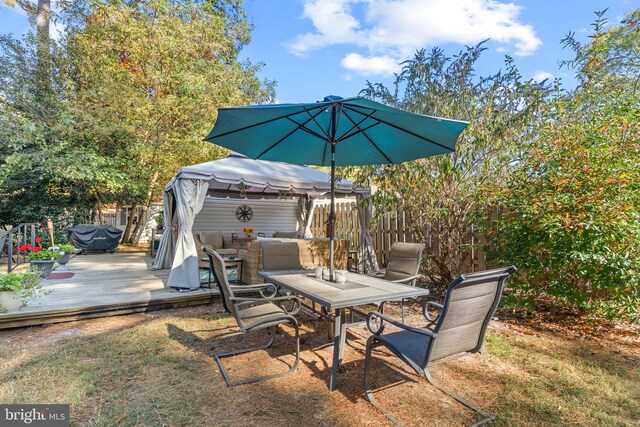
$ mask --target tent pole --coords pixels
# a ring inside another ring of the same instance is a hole
[[[330,281],[334,281],[334,255],[335,251],[334,247],[335,229],[335,145],[331,143],[331,205],[329,217],[330,243],[330,263],[329,267],[330,271]]]

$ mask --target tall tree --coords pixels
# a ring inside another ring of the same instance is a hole
[[[50,54],[51,42],[50,33],[51,11],[50,0],[40,0],[35,4],[28,0],[2,0],[5,4],[11,7],[17,6],[21,8],[28,14],[30,21],[35,23],[36,28],[37,46],[37,56],[38,60],[37,67],[37,93],[41,102],[50,93],[50,84],[51,62]]]
[[[50,89],[42,93],[39,76],[40,55],[37,38],[29,32],[20,41],[6,35],[0,36],[0,219],[4,225],[27,221],[41,221],[47,216],[54,217],[76,207],[87,206],[89,188],[94,185],[116,188],[121,186],[121,177],[111,160],[93,151],[93,134],[77,124],[70,104],[69,77],[66,54],[55,42],[51,44],[52,54],[50,58],[51,73],[48,79]]]
[[[362,93],[366,96],[408,111],[469,121],[469,126],[460,137],[454,153],[400,164],[381,167],[361,168],[356,175],[357,179],[378,186],[378,191],[371,199],[381,213],[401,209],[410,215],[409,227],[418,240],[426,242],[429,235],[439,240],[439,250],[426,249],[427,261],[424,271],[432,280],[447,283],[462,271],[470,248],[463,243],[473,217],[483,214],[486,208],[485,197],[505,177],[519,140],[530,137],[531,123],[535,120],[547,90],[545,85],[523,80],[510,58],[506,57],[505,70],[486,76],[476,76],[474,68],[484,49],[482,43],[463,51],[453,58],[447,57],[441,49],[435,48],[429,53],[423,50],[417,52],[413,58],[405,62],[391,89],[381,84],[370,84]]]
[[[76,105],[99,126],[129,134],[126,146],[118,145],[117,157],[128,158],[126,172],[136,184],[129,195],[123,194],[120,202],[137,202],[143,208],[142,217],[152,200],[157,198],[162,187],[181,165],[213,159],[221,156],[224,151],[201,141],[215,121],[217,108],[224,106],[267,102],[274,96],[272,83],[263,84],[255,77],[260,65],[238,62],[238,51],[248,42],[250,27],[237,0],[207,2],[191,1],[150,0],[143,3],[132,0],[118,0],[109,2],[94,1],[89,3],[85,13],[74,17],[66,43],[73,55]],[[101,145],[98,151],[109,148]],[[135,237],[137,229],[130,234]]]

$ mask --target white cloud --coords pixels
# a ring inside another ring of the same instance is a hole
[[[51,38],[55,40],[59,40],[61,36],[65,31],[66,30],[66,26],[61,22],[52,21],[50,24],[50,28],[49,30]]]
[[[351,53],[342,60],[343,66],[351,65],[353,70],[363,74],[388,73],[392,69],[389,65],[391,59],[397,63],[407,58],[417,49],[432,45],[448,43],[474,44],[488,38],[502,44],[501,48],[511,47],[516,55],[523,56],[533,54],[542,43],[531,26],[519,22],[520,7],[513,3],[506,3],[496,0],[305,0],[303,17],[311,20],[316,31],[299,35],[289,44],[290,52],[299,56],[332,45],[352,45],[366,50],[366,55]]]
[[[350,0],[307,0],[304,5],[304,10],[303,17],[311,19],[312,22],[318,33],[308,33],[296,36],[295,41],[290,44],[290,51],[297,55],[304,55],[309,51],[318,49],[333,44],[354,43],[358,44],[363,41],[358,34],[358,30],[360,25],[359,21],[351,15]]]
[[[374,75],[391,76],[395,72],[399,71],[400,67],[398,60],[389,56],[373,56],[365,57],[356,53],[348,53],[341,61],[341,65],[345,68],[349,70],[365,76]]]
[[[551,79],[554,77],[551,73],[543,71],[536,71],[532,77],[533,80],[537,82],[541,82],[546,79]]]

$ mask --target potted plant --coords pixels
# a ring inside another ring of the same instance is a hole
[[[68,244],[61,244],[63,245],[55,246],[52,248],[54,251],[58,251],[63,253],[63,254],[57,261],[58,263],[62,265],[66,265],[69,261],[71,257],[72,254],[76,253],[77,249],[72,245]]]
[[[39,270],[34,269],[30,269],[21,274],[12,273],[0,274],[0,312],[5,312],[18,309],[22,306],[25,306],[28,299],[35,296],[41,290],[40,279],[43,273]]]
[[[244,228],[243,231],[249,240],[250,238],[251,240],[254,229],[252,228]]]
[[[58,251],[51,249],[43,250],[38,246],[32,248],[32,252],[27,256],[27,260],[30,262],[31,266],[40,269],[45,277],[51,273],[53,269],[55,262],[63,256],[63,252]]]

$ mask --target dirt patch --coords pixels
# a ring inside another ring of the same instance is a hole
[[[332,352],[323,321],[301,314],[301,360],[298,372],[292,376],[227,389],[213,355],[219,352],[258,344],[266,340],[266,333],[239,334],[234,320],[223,312],[220,305],[203,306],[0,331],[0,401],[15,402],[31,399],[52,403],[71,403],[74,420],[81,425],[164,425],[366,426],[391,425],[382,413],[363,398],[364,349],[369,334],[364,327],[350,328],[344,362],[338,373],[339,391],[327,391]],[[544,329],[543,324],[511,320],[492,323],[487,342],[487,354],[470,356],[432,369],[436,379],[480,406],[498,414],[497,425],[555,425],[573,421],[585,425],[624,424],[636,415],[632,408],[638,397],[617,395],[634,383],[632,348],[623,339],[624,354],[609,353],[593,339],[562,335],[562,330]],[[384,350],[374,352],[373,383],[380,404],[409,425],[458,426],[473,423],[475,415],[433,388]],[[224,364],[232,379],[286,371],[293,360],[292,329],[281,327],[274,348],[225,359]],[[417,326],[423,324],[418,303],[407,304],[407,322]],[[590,403],[595,407],[609,408],[613,421],[598,419]],[[386,313],[398,316],[398,306],[390,306]],[[607,336],[611,343],[626,334]]]

